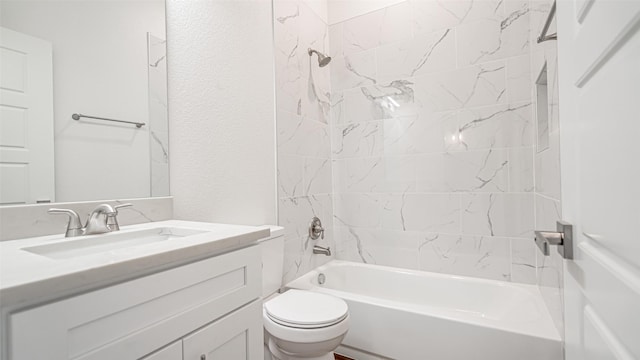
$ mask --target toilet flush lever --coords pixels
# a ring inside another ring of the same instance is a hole
[[[323,240],[324,238],[324,229],[320,220],[318,217],[313,217],[309,225],[309,237],[313,240],[317,240],[320,236]]]

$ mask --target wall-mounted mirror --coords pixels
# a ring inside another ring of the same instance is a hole
[[[168,136],[165,25],[165,0],[107,0],[61,1],[1,0],[0,5],[0,205],[6,205],[162,196],[169,195]],[[139,126],[128,122],[145,124]]]

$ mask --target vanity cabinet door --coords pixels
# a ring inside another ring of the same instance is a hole
[[[182,341],[180,340],[171,344],[140,359],[141,360],[183,360],[183,354]]]
[[[263,345],[262,301],[258,299],[242,308],[208,325],[183,339],[184,360],[255,360],[264,358]]]
[[[9,324],[9,360],[40,359],[60,360],[64,359],[91,360],[138,359],[214,321],[259,298],[261,291],[260,251],[257,245],[161,272],[38,307],[11,314]],[[261,319],[261,315],[257,314],[255,319]]]

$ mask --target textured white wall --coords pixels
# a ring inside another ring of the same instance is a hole
[[[174,218],[181,219],[246,224],[276,223],[274,88],[271,1],[188,1],[168,0],[167,5],[167,33],[168,41],[171,193],[174,197]]]

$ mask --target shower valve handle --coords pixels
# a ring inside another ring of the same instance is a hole
[[[323,240],[324,238],[324,231],[325,231],[319,218],[317,217],[313,217],[309,225],[309,237],[313,240],[317,240],[320,236]]]

